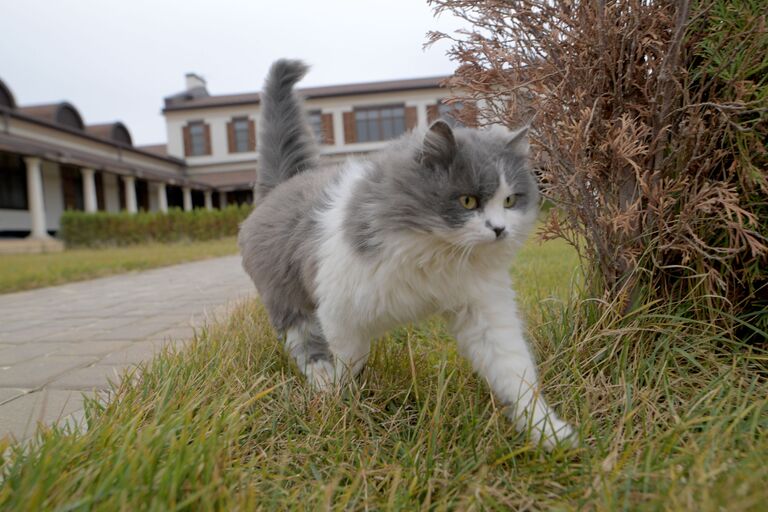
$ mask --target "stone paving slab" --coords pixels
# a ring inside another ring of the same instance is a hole
[[[39,391],[25,394],[7,403],[0,407],[0,430],[6,435],[10,435],[19,440],[25,439],[32,436],[38,423],[49,424],[71,415],[82,408],[84,392],[74,390],[64,390],[44,389]]]
[[[151,358],[153,354],[157,352],[163,347],[163,343],[158,341],[141,341],[133,343],[124,350],[114,352],[107,355],[99,361],[99,364],[109,365],[120,364],[137,364]]]
[[[86,390],[110,390],[110,383],[117,383],[122,375],[128,370],[136,367],[135,364],[116,364],[114,365],[106,364],[104,365],[96,365],[79,369],[64,374],[47,385],[45,389]],[[145,359],[152,359],[153,353],[145,354]]]
[[[8,435],[20,441],[33,435],[38,423],[48,424],[65,418],[82,417],[82,394],[107,389],[109,380],[116,380],[120,374],[149,359],[168,343],[182,346],[216,309],[256,294],[251,281],[242,270],[239,256],[230,256],[29,291],[0,295],[0,439]]]
[[[27,392],[23,389],[11,388],[0,388],[0,403],[8,402],[13,399],[21,396]]]
[[[128,348],[132,343],[128,341],[84,341],[73,343],[39,343],[39,345],[51,347],[53,353],[61,355],[75,355],[98,356],[104,356],[118,351],[121,349]],[[0,355],[1,360],[3,355]]]
[[[92,356],[61,356],[51,355],[28,360],[14,365],[0,367],[0,388],[8,387],[15,388],[34,389],[42,387],[60,375],[73,370],[94,364],[98,359]],[[2,406],[0,406],[0,415],[2,415]]]

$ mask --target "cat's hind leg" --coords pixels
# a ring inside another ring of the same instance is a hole
[[[334,359],[330,351],[320,325],[316,318],[314,316],[298,320],[290,327],[285,330],[284,341],[287,350],[312,386],[319,389],[326,389],[332,386],[335,380],[335,368]]]

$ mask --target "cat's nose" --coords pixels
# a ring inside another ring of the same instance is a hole
[[[505,227],[499,227],[493,226],[492,229],[493,230],[495,234],[497,239],[501,237],[504,233],[505,231]]]

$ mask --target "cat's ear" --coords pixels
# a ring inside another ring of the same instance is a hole
[[[511,133],[510,138],[505,147],[506,151],[516,156],[526,157],[529,155],[530,147],[528,140],[528,133],[531,125],[527,125]]]
[[[441,120],[437,120],[428,129],[423,139],[421,155],[421,162],[428,167],[440,167],[447,168],[453,161],[457,152],[457,145],[451,127],[445,122]]]

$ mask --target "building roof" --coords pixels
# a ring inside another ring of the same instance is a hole
[[[83,129],[77,129],[62,123],[50,120],[51,107],[55,107],[55,105],[47,105],[9,109],[0,106],[0,110],[8,112],[11,117],[59,130],[95,141],[126,149],[141,154],[155,158],[161,159],[179,166],[185,167],[187,163],[183,160],[166,154],[161,154],[144,150],[144,149],[131,146],[126,146],[126,143],[95,135]]]
[[[86,126],[86,132],[94,136],[120,143],[132,146],[132,138],[126,126],[122,122],[116,121],[117,122],[89,125]]]
[[[65,101],[47,104],[24,106],[18,106],[9,88],[0,79],[0,112],[6,112],[12,117],[62,131],[77,136],[133,151],[137,153],[167,161],[183,168],[187,165],[184,160],[168,155],[167,152],[151,151],[133,147],[132,138],[128,129],[122,122],[117,122],[90,125],[86,127],[78,110],[70,103]]]
[[[137,149],[160,156],[167,157],[169,156],[167,150],[167,144],[153,144],[151,145],[146,145],[138,146]]]
[[[441,87],[448,76],[436,76],[423,78],[359,83],[303,88],[296,90],[307,99],[405,91],[410,90],[429,89]],[[193,109],[251,104],[259,104],[261,95],[257,92],[237,94],[204,96],[198,93],[184,92],[165,98],[165,107],[163,112]]]
[[[82,117],[74,106],[68,102],[58,102],[58,103],[18,107],[15,110],[21,113],[50,123],[68,127],[77,130],[83,130],[85,126],[83,122]]]
[[[0,81],[0,106],[8,108],[15,108],[16,104],[15,99],[11,91],[1,79]]]
[[[173,184],[187,184],[208,189],[209,185],[196,177],[174,172],[170,172],[155,168],[149,167],[137,162],[131,162],[81,149],[69,147],[63,147],[53,142],[41,140],[0,132],[0,150],[25,155],[36,156],[55,161],[68,163],[83,167],[88,167],[124,175],[132,175],[148,179],[158,179]]]

